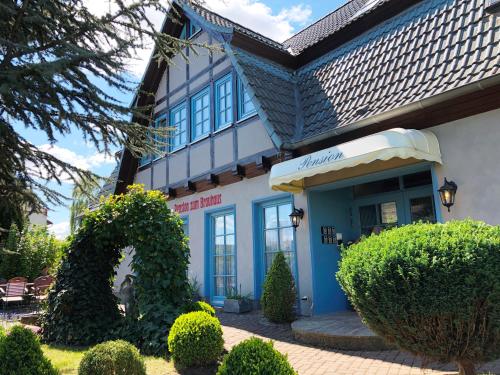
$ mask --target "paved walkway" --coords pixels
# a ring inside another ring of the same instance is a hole
[[[420,360],[411,355],[397,351],[380,351],[376,352],[362,351],[341,351],[317,348],[296,342],[293,338],[291,329],[289,325],[278,325],[270,323],[263,319],[259,312],[254,312],[242,315],[219,313],[218,315],[223,326],[224,336],[227,349],[247,338],[254,336],[271,339],[275,342],[275,348],[283,353],[287,353],[290,362],[294,368],[301,375],[317,375],[332,374],[339,375],[362,375],[366,374],[381,375],[387,375],[458,374],[456,366],[452,365],[429,364],[423,368]],[[500,374],[500,360],[485,365],[479,370],[483,373]]]

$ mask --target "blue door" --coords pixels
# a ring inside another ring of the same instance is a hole
[[[237,292],[236,275],[236,249],[235,226],[235,218],[234,211],[227,211],[218,213],[212,215],[210,220],[211,228],[210,233],[211,233],[209,258],[210,274],[210,295],[211,303],[215,305],[222,305],[225,298],[229,295]]]

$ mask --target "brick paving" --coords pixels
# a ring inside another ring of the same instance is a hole
[[[301,375],[323,375],[327,374],[344,375],[401,375],[426,374],[431,375],[457,374],[456,365],[430,364],[423,366],[419,359],[409,354],[398,351],[380,351],[376,352],[360,351],[345,351],[317,348],[300,343],[294,340],[290,325],[278,325],[267,322],[258,311],[242,315],[219,313],[218,315],[223,327],[226,349],[230,349],[234,345],[252,336],[256,336],[265,339],[272,339],[275,343],[275,348],[288,355],[288,359],[296,371]],[[480,373],[491,374],[500,374],[500,360],[483,365],[480,369]]]

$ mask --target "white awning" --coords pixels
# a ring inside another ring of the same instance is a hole
[[[304,188],[304,179],[309,177],[373,162],[377,160],[385,161],[394,158],[407,159],[411,158],[428,161],[442,163],[438,140],[434,134],[429,131],[409,129],[394,128],[348,142],[274,165],[271,170],[269,183],[272,189],[293,192],[301,192]]]

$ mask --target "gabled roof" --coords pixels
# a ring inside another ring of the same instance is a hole
[[[371,117],[385,113],[490,78],[499,78],[500,34],[500,24],[484,17],[484,0],[427,0],[388,20],[368,32],[336,49],[313,62],[290,73],[284,81],[279,69],[269,69],[270,63],[259,57],[240,51],[237,57],[255,97],[266,113],[267,118],[283,142],[282,147],[293,148],[300,144],[314,141]]]

